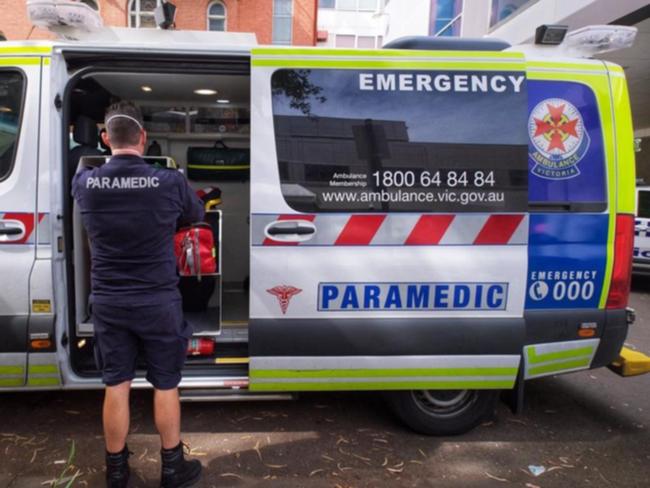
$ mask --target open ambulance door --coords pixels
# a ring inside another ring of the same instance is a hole
[[[525,336],[523,313],[527,264],[528,216],[528,147],[526,75],[522,54],[495,52],[317,50],[273,47],[252,50],[252,92],[250,389],[260,391],[353,390],[449,390],[464,391],[512,388],[516,380]]]

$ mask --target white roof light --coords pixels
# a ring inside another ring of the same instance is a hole
[[[143,92],[147,92],[148,93],[153,91],[153,89],[149,86],[143,85],[141,88]]]
[[[569,32],[564,39],[563,45],[565,49],[578,55],[593,55],[616,50],[630,47],[633,45],[637,32],[637,27],[611,25],[595,25],[581,28],[577,30]]]
[[[222,104],[226,104],[230,103],[230,100],[226,99],[219,99],[218,98],[217,103]]]
[[[78,1],[68,0],[27,0],[26,5],[29,18],[33,25],[39,27],[61,34],[65,36],[74,37],[76,32],[92,32],[102,27],[103,23],[102,19],[98,12],[86,4]]]
[[[198,89],[194,90],[194,93],[200,95],[207,95],[205,96],[216,95],[217,93],[217,91],[212,89],[208,89],[202,88],[203,89]]]

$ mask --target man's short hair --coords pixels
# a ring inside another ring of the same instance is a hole
[[[109,106],[106,112],[104,122],[112,148],[118,149],[137,145],[140,139],[141,130],[144,125],[143,118],[141,111],[133,102],[127,101],[120,101]]]

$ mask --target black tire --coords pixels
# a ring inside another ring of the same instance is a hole
[[[397,417],[414,431],[421,434],[437,436],[459,435],[467,432],[475,427],[485,419],[493,415],[499,394],[499,390],[413,390],[407,391],[386,392],[386,398],[389,405]]]

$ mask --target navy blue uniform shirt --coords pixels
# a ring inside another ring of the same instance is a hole
[[[113,157],[105,164],[98,168],[80,170],[74,177],[72,184],[72,194],[80,209],[84,226],[90,239],[92,268],[92,302],[125,306],[143,306],[160,304],[168,300],[181,300],[178,288],[178,276],[173,246],[173,237],[178,227],[202,220],[204,215],[203,205],[180,172],[164,168],[154,168],[138,156],[121,155]]]

